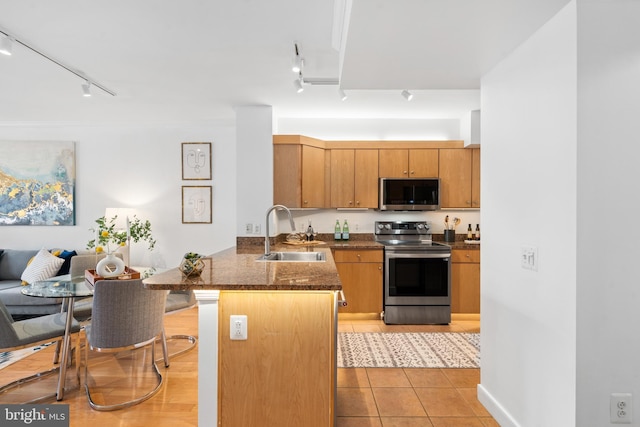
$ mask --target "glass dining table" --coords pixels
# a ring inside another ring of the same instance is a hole
[[[84,276],[80,276],[57,280],[51,279],[41,281],[37,281],[22,288],[22,294],[33,297],[52,298],[61,298],[64,300],[61,308],[62,312],[66,312],[65,330],[61,352],[58,383],[56,393],[56,398],[58,401],[63,400],[67,365],[70,348],[70,329],[73,322],[73,308],[75,299],[79,297],[87,297],[93,295],[93,286],[86,280]]]

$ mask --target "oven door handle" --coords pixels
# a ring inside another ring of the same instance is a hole
[[[390,259],[399,258],[432,258],[449,259],[451,256],[451,254],[445,253],[430,253],[427,251],[412,251],[410,252],[386,252],[385,254],[386,258]]]

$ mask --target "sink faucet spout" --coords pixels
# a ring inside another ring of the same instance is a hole
[[[266,213],[265,230],[265,251],[264,255],[266,256],[270,255],[270,242],[269,221],[269,217],[272,211],[282,210],[286,211],[289,217],[292,232],[295,232],[295,224],[290,210],[286,206],[282,205],[274,205],[268,209]]]

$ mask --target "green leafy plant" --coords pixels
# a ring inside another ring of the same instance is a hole
[[[135,243],[145,240],[148,244],[148,249],[153,250],[157,241],[152,236],[151,224],[149,220],[142,221],[134,215],[128,222],[128,230],[116,230],[115,227],[117,215],[109,219],[103,216],[95,220],[97,227],[89,229],[96,234],[94,238],[87,243],[87,249],[95,248],[96,253],[106,252],[112,253],[111,245],[117,248],[127,244],[128,236]]]

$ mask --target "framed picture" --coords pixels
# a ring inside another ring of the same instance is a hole
[[[182,186],[182,223],[186,224],[193,223],[212,223],[212,186]]]
[[[68,226],[75,225],[75,156],[75,143],[71,141],[0,141],[0,226],[8,225],[49,226]]]
[[[211,146],[211,142],[182,142],[182,180],[212,180]]]

